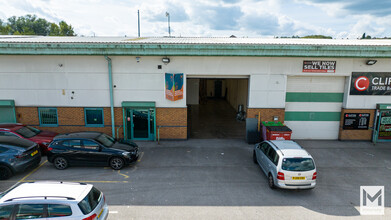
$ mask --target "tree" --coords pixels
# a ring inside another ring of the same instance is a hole
[[[9,32],[9,27],[5,24],[7,23],[4,23],[0,18],[0,34],[3,35],[7,35]]]
[[[75,36],[75,34],[72,26],[67,24],[65,21],[62,21],[58,24],[49,22],[43,18],[39,18],[35,15],[28,15],[19,17],[13,16],[9,18],[7,23],[5,23],[0,20],[0,34],[21,35],[38,35],[49,36],[47,35],[54,36]]]
[[[331,36],[319,35],[307,35],[309,36],[305,36],[301,38],[306,38],[321,39],[332,39],[332,37]]]
[[[67,24],[65,21],[61,21],[59,24],[60,28],[60,36],[75,36],[73,29],[73,27],[72,26]]]
[[[371,39],[373,38],[369,35],[365,35],[367,34],[365,33],[364,32],[361,38],[362,39]]]
[[[60,29],[58,25],[54,23],[51,23],[50,27],[50,31],[49,35],[52,36],[60,36]]]

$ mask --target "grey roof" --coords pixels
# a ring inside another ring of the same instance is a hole
[[[352,45],[353,46],[391,46],[391,40],[385,39],[360,40],[356,39],[352,40],[348,39],[307,39],[299,38],[301,39],[293,38],[240,38],[208,37],[210,38],[202,37],[143,37],[139,38],[135,37],[81,37],[77,36],[73,37],[57,37],[47,36],[5,35],[0,35],[0,43],[35,43],[39,44],[48,43],[63,43],[106,44],[202,44],[206,45],[221,44],[252,45],[318,45],[323,46],[323,45],[346,46]]]

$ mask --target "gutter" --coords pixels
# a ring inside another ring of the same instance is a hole
[[[322,57],[345,58],[391,58],[391,46],[361,45],[276,45],[268,44],[242,45],[230,44],[224,45],[202,44],[127,44],[79,43],[6,43],[0,42],[0,55],[71,55],[112,56],[223,56],[246,57]]]
[[[111,117],[112,135],[113,138],[115,138],[115,127],[114,110],[114,102],[113,91],[112,74],[112,60],[107,56],[105,56],[105,58],[108,62],[108,67],[109,79],[109,83],[110,99]]]

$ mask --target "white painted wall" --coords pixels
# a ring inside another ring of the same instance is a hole
[[[186,107],[186,96],[181,100],[173,102],[165,99],[164,90],[164,73],[181,73],[191,77],[229,78],[233,77],[246,78],[250,75],[249,84],[249,98],[248,107],[253,108],[285,108],[286,76],[325,76],[329,77],[340,76],[349,77],[352,72],[370,71],[375,72],[386,72],[391,69],[391,62],[387,59],[379,59],[375,65],[371,66],[365,65],[366,59],[300,58],[238,57],[170,57],[171,62],[165,66],[161,61],[161,57],[143,57],[137,62],[135,57],[125,56],[111,57],[113,61],[113,82],[116,87],[114,91],[114,103],[116,107],[120,107],[122,101],[155,101],[157,107]],[[0,99],[14,99],[16,106],[110,106],[107,62],[103,56],[8,56],[2,55],[0,59]],[[303,60],[330,60],[337,61],[337,73],[302,73]],[[364,97],[348,96],[344,103],[344,108],[375,108],[375,104],[381,102],[390,103],[389,97],[370,96]],[[184,91],[186,95],[186,80],[184,80]],[[157,65],[162,65],[162,69],[158,69]]]

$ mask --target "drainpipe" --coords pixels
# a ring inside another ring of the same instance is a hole
[[[115,139],[115,128],[114,111],[114,104],[113,91],[112,74],[112,60],[107,56],[105,56],[105,58],[108,62],[109,81],[110,98],[111,116],[112,131],[112,135]]]

